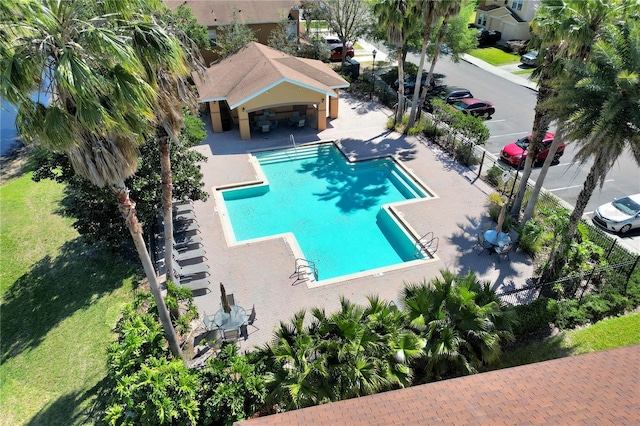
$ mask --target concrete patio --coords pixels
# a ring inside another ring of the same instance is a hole
[[[254,135],[253,140],[241,141],[238,128],[221,133],[213,133],[208,122],[208,138],[196,149],[208,158],[202,169],[206,189],[212,192],[217,187],[255,180],[255,172],[247,157],[250,151],[281,147],[292,147],[289,135],[293,134],[297,145],[324,140],[336,140],[347,155],[360,159],[385,155],[394,155],[435,193],[436,198],[402,206],[399,210],[417,234],[423,235],[431,231],[440,240],[435,261],[426,261],[411,267],[312,288],[291,278],[296,256],[283,238],[228,247],[223,234],[220,217],[212,195],[206,202],[195,202],[195,210],[211,273],[209,291],[196,293],[195,301],[200,313],[212,314],[220,308],[219,282],[223,282],[228,293],[233,293],[237,304],[250,311],[254,304],[257,313],[255,327],[249,327],[249,339],[240,342],[242,351],[267,343],[281,322],[288,322],[297,311],[322,306],[328,313],[338,309],[341,295],[355,303],[366,303],[366,296],[377,295],[386,300],[397,300],[404,283],[428,280],[438,276],[440,270],[446,269],[459,273],[471,270],[481,279],[489,281],[494,289],[500,291],[525,286],[525,280],[533,274],[532,259],[518,251],[511,251],[510,262],[474,248],[479,230],[493,226],[487,215],[488,194],[493,190],[480,180],[474,181],[467,177],[468,170],[453,161],[436,146],[419,137],[406,136],[387,130],[385,125],[392,112],[377,103],[360,100],[341,93],[339,118],[328,121],[326,130],[319,132],[310,126],[300,129],[280,128],[263,135]]]

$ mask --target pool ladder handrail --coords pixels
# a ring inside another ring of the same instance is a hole
[[[417,240],[415,244],[414,258],[420,258],[421,253],[425,252],[431,255],[435,254],[438,248],[439,242],[439,238],[434,236],[433,232],[430,231]]]
[[[291,141],[297,156],[297,147],[294,136],[293,134],[290,134],[290,141]]]
[[[296,281],[306,281],[310,280],[309,275],[311,272],[315,281],[319,280],[318,279],[318,270],[314,261],[309,260],[302,258],[295,258],[295,268],[294,272],[290,277],[298,276],[297,277]]]

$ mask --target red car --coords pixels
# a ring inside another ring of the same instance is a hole
[[[330,54],[331,52],[330,59],[332,61],[342,61],[342,53],[343,45],[340,43],[330,44]],[[345,58],[347,61],[354,57],[355,53],[353,47],[347,43],[347,50]]]
[[[466,114],[470,114],[477,117],[482,117],[489,118],[495,113],[495,109],[493,104],[489,102],[474,98],[463,98],[453,103],[452,106],[455,109]]]
[[[521,168],[524,166],[524,162],[528,153],[528,149],[531,139],[531,135],[523,138],[514,143],[505,146],[501,151],[500,156],[502,160],[514,167]],[[535,159],[535,163],[543,162],[547,157],[549,153],[549,148],[555,136],[554,133],[547,132],[543,138],[541,146],[536,155]],[[561,143],[554,157],[554,161],[558,161],[564,152],[565,144]]]

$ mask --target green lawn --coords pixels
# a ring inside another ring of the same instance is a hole
[[[564,332],[544,341],[539,341],[520,346],[503,354],[499,363],[491,369],[505,368],[591,352],[598,351],[636,344],[640,344],[640,312],[621,317],[604,320],[586,328]]]
[[[2,226],[0,230],[0,323],[2,358],[0,373],[0,425],[40,424],[45,425],[76,425],[94,424],[101,416],[99,395],[106,374],[105,357],[107,347],[113,339],[112,329],[123,306],[130,301],[134,277],[132,266],[92,246],[85,246],[71,225],[71,220],[60,215],[60,202],[63,197],[62,186],[51,181],[33,182],[29,174],[0,186],[0,204],[2,208]]]
[[[520,55],[509,53],[504,52],[503,50],[493,47],[488,47],[486,48],[481,48],[475,49],[470,52],[471,55],[480,59],[492,65],[497,66],[510,64],[514,63],[518,63],[520,60]]]

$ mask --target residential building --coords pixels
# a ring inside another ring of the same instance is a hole
[[[254,33],[258,42],[267,45],[272,30],[276,29],[280,23],[287,21],[286,30],[290,37],[297,40],[300,35],[300,24],[301,0],[255,0],[251,1],[243,0],[230,1],[226,0],[164,0],[165,6],[174,11],[181,5],[189,7],[199,24],[207,27],[212,48],[203,52],[203,56],[207,64],[219,58],[215,53],[216,40],[221,29],[233,23],[234,15],[238,21],[247,25]]]
[[[500,31],[502,35],[501,39],[504,41],[511,40],[530,40],[529,25],[541,0],[480,0],[476,13],[476,24],[490,30]]]

